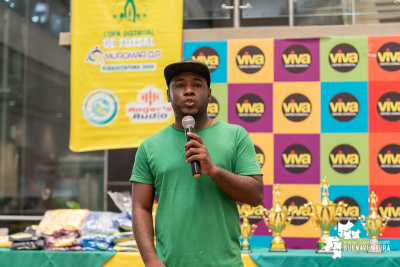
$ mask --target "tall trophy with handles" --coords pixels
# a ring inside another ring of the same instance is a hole
[[[251,252],[251,248],[249,243],[248,240],[254,233],[254,232],[257,227],[258,226],[254,224],[250,224],[249,221],[248,216],[251,215],[252,211],[252,207],[250,205],[246,204],[242,206],[243,216],[243,221],[240,227],[241,229],[241,236],[243,239],[243,241],[241,245],[241,251],[244,252]]]
[[[329,186],[328,181],[325,176],[321,184],[322,190],[322,200],[313,206],[311,202],[304,205],[311,206],[312,210],[311,216],[312,220],[316,223],[316,229],[320,228],[322,231],[322,237],[319,239],[318,244],[317,253],[334,253],[333,250],[327,251],[323,248],[328,244],[325,238],[330,236],[330,231],[332,228],[336,229],[336,224],[342,219],[343,213],[343,209],[348,205],[343,202],[335,203],[329,200]]]
[[[270,252],[287,252],[286,245],[284,241],[281,236],[283,231],[290,223],[292,219],[295,212],[291,212],[291,209],[287,210],[288,209],[282,209],[280,197],[281,189],[279,184],[275,184],[273,191],[274,201],[272,209],[264,209],[263,218],[266,225],[269,228],[269,232],[273,231],[273,239],[271,245]],[[292,215],[289,217],[290,213]],[[268,217],[264,216],[267,215]]]
[[[370,204],[370,213],[368,217],[363,216],[359,217],[360,221],[363,226],[363,228],[367,231],[367,235],[371,236],[370,242],[370,246],[368,252],[372,254],[380,254],[382,253],[378,239],[377,240],[378,235],[382,236],[382,233],[386,226],[389,220],[388,216],[381,217],[378,213],[377,203],[378,199],[377,195],[372,191],[369,197],[368,201]]]

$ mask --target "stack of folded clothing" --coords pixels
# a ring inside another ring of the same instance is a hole
[[[138,252],[137,244],[134,238],[133,233],[134,232],[123,232],[113,235],[111,238],[113,242],[114,246],[114,250],[120,252]]]
[[[118,229],[117,220],[122,219],[125,215],[123,216],[119,213],[94,211],[89,213],[82,225],[80,232],[81,235],[80,242],[83,247],[83,250],[88,251],[97,251],[101,250],[106,251],[113,251],[112,245],[112,241],[110,238],[111,235],[118,233]]]
[[[113,218],[113,220],[114,224],[118,227],[119,231],[124,232],[128,232],[132,231],[132,219],[131,215],[127,212],[125,213],[121,213],[117,216]]]
[[[77,231],[74,231],[62,229],[55,232],[51,235],[44,235],[46,239],[46,250],[53,251],[77,251],[82,250],[82,246],[78,240],[79,234]]]
[[[10,241],[9,240],[9,236],[0,236],[0,248],[9,248],[11,246],[12,242]]]
[[[82,247],[78,240],[79,235],[79,231],[81,227],[82,223],[88,214],[88,210],[71,209],[69,210],[57,210],[47,211],[44,216],[38,227],[37,231],[37,235],[41,236],[46,238],[46,250],[59,251],[70,251],[81,250]]]
[[[27,227],[24,231],[24,232],[17,233],[9,236],[9,241],[13,243],[11,245],[10,248],[12,250],[39,250],[44,248],[45,244],[45,240],[41,237],[36,235],[36,225],[34,225]]]
[[[114,251],[112,244],[112,242],[109,236],[101,235],[88,235],[80,238],[80,243],[83,247],[82,250],[87,251]]]

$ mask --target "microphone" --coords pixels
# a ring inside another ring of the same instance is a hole
[[[185,116],[182,120],[182,124],[185,131],[185,134],[187,141],[188,142],[192,140],[194,140],[188,136],[187,133],[190,132],[194,133],[195,120],[194,119],[192,116]],[[197,161],[192,161],[191,164],[192,174],[194,177],[198,177],[201,175],[201,171],[199,162]]]

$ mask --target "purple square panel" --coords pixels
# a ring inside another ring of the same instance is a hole
[[[285,39],[281,40],[277,39],[274,44],[274,80],[283,82],[286,81],[319,81],[320,79],[319,39]]]
[[[320,184],[320,134],[275,134],[274,139],[274,182],[284,184]]]
[[[284,240],[286,244],[286,248],[289,249],[317,249],[318,245],[318,242],[319,238],[297,238],[283,237]]]
[[[234,124],[240,125],[245,128],[249,132],[272,132],[272,84],[228,84],[228,122]]]

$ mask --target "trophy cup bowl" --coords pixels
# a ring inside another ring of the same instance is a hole
[[[382,253],[378,239],[377,240],[378,235],[382,236],[382,232],[383,232],[389,220],[389,217],[382,217],[378,214],[377,209],[377,204],[378,198],[376,194],[372,190],[372,192],[368,200],[370,203],[371,208],[370,209],[370,214],[367,218],[363,215],[359,218],[363,228],[367,231],[367,235],[371,236],[370,242],[370,246],[368,252],[372,254],[380,254]]]
[[[286,208],[281,208],[280,199],[280,192],[281,190],[279,184],[276,184],[273,189],[274,201],[273,207],[269,210],[264,208],[262,215],[265,223],[268,228],[269,228],[269,232],[273,231],[273,239],[271,245],[270,252],[287,252],[286,246],[284,241],[281,236],[282,232],[290,223],[295,213],[291,213],[291,209],[287,210]],[[287,217],[291,214],[290,218]],[[268,218],[265,216],[267,214]]]
[[[248,217],[251,213],[251,206],[247,204],[246,203],[243,207],[244,212],[243,217],[243,221],[241,225],[240,224],[241,232],[241,236],[243,239],[243,241],[241,245],[241,251],[244,252],[251,252],[251,248],[250,244],[248,240],[254,233],[254,232],[257,227],[258,226],[254,224],[250,224],[249,221]]]
[[[316,229],[320,228],[322,232],[322,236],[318,242],[318,249],[315,251],[318,253],[335,253],[332,251],[327,251],[323,248],[328,244],[325,238],[330,236],[330,231],[332,228],[336,229],[336,224],[342,219],[343,213],[343,208],[348,205],[342,202],[342,201],[336,204],[328,199],[329,194],[328,190],[329,186],[328,181],[325,176],[320,186],[323,188],[322,193],[322,200],[313,206],[311,201],[307,204],[303,204],[306,206],[310,206],[312,210],[311,215],[312,220],[316,223]]]
[[[289,224],[294,214],[292,212],[291,218],[287,218],[291,211],[283,210],[278,206],[275,209],[271,208],[270,210],[264,209],[264,213],[268,215],[268,219],[264,214],[263,216],[266,226],[270,229],[268,230],[273,232],[273,239],[271,244],[270,252],[287,252],[286,246],[284,241],[281,236],[282,233]]]
[[[318,241],[318,246],[317,253],[332,253],[334,252],[328,252],[323,249],[327,243],[325,237],[330,237],[330,231],[332,228],[336,229],[336,225],[341,219],[343,215],[342,211],[344,207],[348,205],[341,202],[337,204],[331,201],[326,197],[326,199],[323,198],[323,200],[315,205],[310,204],[312,211],[311,215],[313,219],[317,226],[316,229],[320,228],[322,232],[322,237]]]

